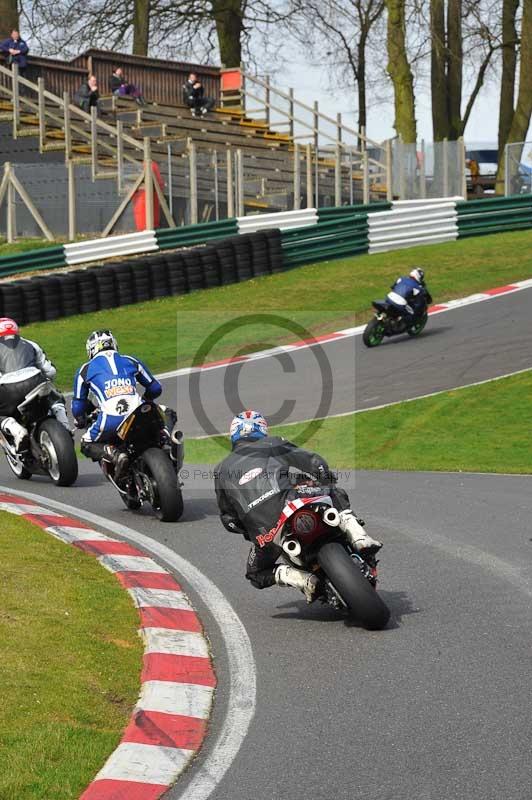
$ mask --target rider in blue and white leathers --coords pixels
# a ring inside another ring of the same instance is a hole
[[[414,323],[417,317],[424,313],[428,304],[432,303],[432,298],[425,284],[424,271],[418,267],[411,270],[408,276],[402,276],[397,279],[387,296],[387,301],[394,306],[404,315],[406,315],[406,320],[411,319]]]
[[[134,409],[144,402],[137,391],[137,382],[145,388],[144,399],[154,399],[162,393],[162,386],[142,362],[135,357],[119,354],[116,341],[110,331],[95,331],[89,337],[86,344],[89,360],[82,365],[76,374],[74,382],[74,396],[72,402],[72,412],[78,427],[84,427],[87,413],[92,405],[99,411],[95,421],[82,437],[81,450],[88,457],[95,461],[105,458],[113,463],[116,468],[115,458],[127,458],[124,453],[118,454],[113,446],[118,426]]]

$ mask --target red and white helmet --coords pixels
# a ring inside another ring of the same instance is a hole
[[[19,328],[17,324],[13,319],[9,318],[0,318],[0,337],[9,338],[20,335]]]

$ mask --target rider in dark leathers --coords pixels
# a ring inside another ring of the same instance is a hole
[[[382,545],[367,535],[359,521],[351,510],[348,496],[344,490],[335,485],[335,478],[326,462],[320,455],[305,450],[284,439],[267,435],[267,423],[258,412],[246,411],[234,418],[231,427],[233,450],[215,469],[215,489],[222,523],[227,530],[244,535],[252,544],[248,559],[246,576],[256,588],[261,589],[277,584],[302,589],[309,603],[314,599],[318,582],[317,578],[310,573],[285,564],[275,564],[283,551],[278,545],[271,543],[261,547],[259,537],[265,534],[276,524],[285,505],[290,499],[311,494],[329,494],[335,507],[340,513],[340,527],[358,551],[371,549],[375,553]],[[316,486],[298,486],[297,474],[300,482],[311,479]]]
[[[425,284],[424,271],[420,268],[413,268],[408,276],[401,276],[396,280],[387,296],[387,301],[400,311],[407,321],[410,320],[413,325],[417,320],[427,309],[427,305],[432,302],[432,298]]]

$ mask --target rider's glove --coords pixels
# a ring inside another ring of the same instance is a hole
[[[243,535],[247,538],[247,532],[240,525],[238,520],[234,516],[230,514],[225,513],[220,516],[223,526],[230,532],[238,534]]]
[[[85,428],[87,424],[87,419],[86,415],[83,415],[83,416],[75,418],[74,423],[76,428],[79,429]]]

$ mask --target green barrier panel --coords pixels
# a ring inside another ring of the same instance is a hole
[[[475,228],[493,227],[498,225],[503,226],[510,226],[513,224],[532,224],[532,213],[518,215],[514,214],[508,217],[499,218],[495,218],[491,216],[482,219],[476,218],[458,224],[458,230],[460,231]]]
[[[498,223],[490,226],[466,228],[459,230],[458,237],[459,239],[468,237],[486,235],[494,233],[512,232],[512,231],[532,229],[532,220],[519,223],[509,223],[505,225]]]
[[[328,238],[305,242],[297,242],[283,243],[282,247],[283,251],[289,254],[293,252],[307,252],[311,253],[316,250],[326,247],[335,246],[342,246],[346,243],[360,244],[368,241],[368,237],[366,233],[360,233],[356,236],[351,233]]]
[[[66,262],[63,245],[58,246],[29,251],[0,258],[0,276],[4,277],[13,274],[17,274],[21,272],[44,269],[50,269],[63,266],[66,266]]]
[[[506,197],[494,198],[464,201],[457,201],[456,208],[458,216],[466,215],[480,212],[485,213],[490,213],[494,210],[501,209],[501,210],[532,205],[532,194],[516,195]]]
[[[321,222],[316,225],[299,227],[300,228],[292,228],[281,232],[283,241],[296,238],[295,239],[308,237],[311,230],[316,236],[331,230],[346,229],[349,227],[352,231],[355,226],[360,227],[367,226],[367,214],[352,214],[339,220],[334,219]]]
[[[322,207],[317,209],[318,217],[319,221],[324,220],[328,220],[332,217],[341,217],[347,215],[351,215],[354,213],[365,213],[388,210],[392,208],[392,203],[389,201],[379,201],[368,205],[360,204],[349,205],[337,207]]]
[[[156,229],[155,234],[157,241],[178,240],[185,238],[198,240],[210,235],[215,235],[219,236],[223,234],[229,235],[238,233],[238,226],[236,218],[232,218],[219,221],[189,225],[174,228]]]

